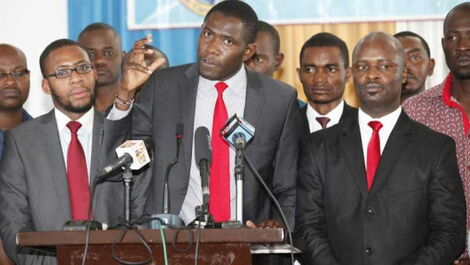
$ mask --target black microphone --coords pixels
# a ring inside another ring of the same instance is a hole
[[[112,173],[118,170],[123,168],[125,166],[129,166],[133,170],[138,170],[150,162],[154,149],[154,144],[152,138],[148,138],[141,140],[127,140],[117,148],[116,147],[116,152],[119,156],[117,160],[102,169],[100,173],[97,176],[97,180],[102,181],[108,176]]]
[[[203,205],[208,205],[209,201],[209,181],[210,167],[212,156],[210,148],[210,137],[209,130],[205,127],[197,127],[195,134],[195,156],[196,162],[200,172],[203,198]]]
[[[170,172],[173,166],[176,165],[179,159],[179,156],[181,141],[183,137],[184,127],[185,126],[181,123],[177,123],[176,126],[175,130],[176,144],[176,158],[170,161],[166,168],[164,181],[163,202],[163,213],[167,215],[170,211],[169,198],[169,184],[168,186],[169,176]]]

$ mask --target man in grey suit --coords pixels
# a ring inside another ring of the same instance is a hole
[[[372,264],[376,265],[407,264],[451,264],[465,249],[466,221],[465,199],[456,161],[455,143],[452,139],[410,119],[400,108],[401,87],[406,78],[404,50],[398,40],[383,32],[373,32],[364,37],[356,46],[353,55],[353,79],[361,105],[357,116],[332,127],[317,132],[311,135],[301,158],[297,195],[296,226],[298,235],[305,243],[304,264]]]
[[[55,257],[47,254],[17,247],[16,242],[16,233],[23,231],[42,231],[61,230],[62,226],[67,220],[78,219],[87,219],[87,210],[90,197],[90,185],[102,163],[101,157],[104,133],[103,128],[104,115],[93,109],[96,73],[85,50],[74,41],[62,39],[53,42],[41,54],[40,63],[43,76],[42,85],[44,92],[51,95],[55,108],[48,113],[11,130],[6,133],[4,155],[0,165],[0,231],[8,255],[18,264],[55,264]],[[123,194],[122,183],[105,183],[97,186],[94,202],[94,219],[115,226],[118,216],[122,216]],[[79,124],[77,132],[73,133],[71,124]],[[78,154],[73,152],[74,148],[82,149]]]
[[[178,122],[184,124],[184,133],[179,161],[173,169],[169,178],[170,196],[170,213],[179,214],[187,224],[195,218],[194,208],[202,203],[201,182],[194,155],[193,140],[194,131],[200,126],[204,126],[213,131],[211,139],[222,139],[214,125],[216,109],[220,98],[224,100],[228,117],[236,113],[256,128],[254,139],[246,149],[246,156],[250,158],[281,204],[292,228],[293,223],[295,200],[295,185],[300,134],[300,123],[295,90],[283,83],[246,69],[243,63],[254,54],[257,17],[252,8],[242,1],[223,1],[212,8],[205,17],[198,43],[198,63],[163,69],[153,74],[145,84],[137,101],[132,108],[132,114],[121,120],[104,127],[111,132],[119,132],[115,139],[123,135],[123,129],[130,129],[129,123],[132,119],[132,136],[152,136],[156,147],[155,159],[150,172],[153,176],[147,209],[151,213],[162,212],[164,172],[167,164],[176,157],[176,146],[175,127]],[[246,167],[244,189],[244,218],[259,224],[266,219],[275,219],[281,222],[278,211],[274,208],[273,203],[250,170]],[[108,118],[129,108],[135,89],[148,78],[149,74],[156,66],[145,67],[141,65],[143,57],[133,54],[127,64],[121,88],[115,105]],[[230,184],[230,189],[226,193],[230,207],[224,218],[215,217],[217,222],[235,218],[234,213],[235,194],[233,173],[234,161],[234,151],[230,149],[227,163],[230,173],[224,176]],[[222,96],[218,96],[216,88],[221,80],[228,86]],[[214,144],[212,144],[213,157],[212,164],[220,162],[222,157],[214,154]],[[220,206],[221,202],[214,199],[214,193],[211,188],[211,205]],[[211,182],[218,176],[211,168]]]

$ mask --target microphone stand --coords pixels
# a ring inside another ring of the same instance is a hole
[[[125,203],[124,212],[125,216],[125,220],[130,223],[130,199],[131,185],[133,178],[132,170],[130,168],[130,164],[132,163],[129,163],[123,166],[124,170],[123,178],[125,186],[124,203]]]
[[[243,225],[243,193],[244,171],[244,151],[245,145],[244,141],[237,142],[236,149],[235,164],[235,168],[234,173],[235,171],[236,187],[236,221]]]

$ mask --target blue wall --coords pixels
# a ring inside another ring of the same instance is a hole
[[[123,48],[126,52],[133,46],[133,42],[143,37],[148,33],[152,33],[153,37],[153,45],[157,47],[164,52],[168,56],[171,66],[194,62],[197,60],[197,41],[199,33],[199,29],[183,29],[161,30],[133,30],[131,31],[127,29],[127,20],[126,16],[127,12],[126,0],[68,0],[68,17],[69,39],[77,40],[79,33],[88,25],[95,22],[104,22],[114,27],[120,34],[122,41]]]

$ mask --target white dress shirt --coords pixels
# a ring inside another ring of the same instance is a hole
[[[379,130],[380,144],[380,150],[381,155],[385,147],[389,137],[402,111],[401,106],[392,112],[380,118],[375,119],[366,114],[360,107],[358,113],[358,119],[364,157],[364,165],[367,165],[367,150],[370,139],[372,135],[373,129],[367,124],[371,121],[378,121],[382,123],[383,127]]]
[[[318,117],[326,117],[330,119],[326,126],[327,128],[337,124],[338,123],[339,123],[341,117],[344,109],[344,100],[341,100],[341,101],[335,108],[325,115],[323,115],[317,112],[311,105],[307,103],[307,107],[306,114],[310,130],[310,133],[317,131],[322,129],[322,127],[318,121],[315,119]]]
[[[212,123],[215,105],[218,94],[214,85],[220,81],[212,81],[199,76],[199,81],[197,91],[194,122],[194,132],[198,127],[202,126],[207,127],[212,134]],[[247,80],[245,67],[241,67],[241,69],[232,77],[224,82],[229,86],[223,93],[224,102],[227,110],[228,118],[236,113],[239,117],[243,117],[245,105]],[[202,194],[200,174],[196,164],[195,157],[194,142],[193,140],[192,157],[188,190],[180,212],[180,216],[186,224],[195,219],[195,207],[202,204]],[[235,149],[230,148],[229,155],[230,182],[231,220],[236,219],[236,186],[234,173],[235,159]]]
[[[218,94],[214,84],[220,82],[209,80],[199,76],[196,99],[193,138],[193,142],[188,190],[179,214],[183,221],[187,224],[191,222],[195,219],[195,207],[202,204],[202,193],[200,173],[195,161],[194,138],[196,129],[201,126],[206,127],[212,134],[212,124],[214,109]],[[228,80],[224,81],[228,86],[223,95],[225,105],[227,110],[228,119],[236,113],[239,117],[243,117],[245,106],[247,81],[246,70],[243,65],[238,72]],[[231,220],[236,219],[236,185],[234,173],[235,159],[235,149],[229,148],[230,187],[231,215]],[[110,120],[118,120],[127,116],[132,106],[126,111],[122,111],[116,108],[115,104],[106,118]]]
[[[81,117],[77,121],[81,123],[82,125],[77,132],[77,135],[85,154],[86,164],[87,164],[88,180],[90,181],[91,160],[92,148],[93,131],[94,111],[93,107]],[[57,124],[62,152],[66,168],[67,170],[67,153],[68,149],[71,139],[71,133],[70,129],[66,125],[72,120],[62,112],[55,107],[54,112]]]

